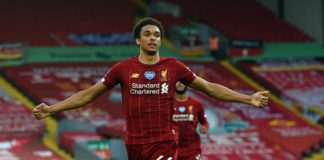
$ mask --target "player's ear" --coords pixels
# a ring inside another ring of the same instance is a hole
[[[135,41],[138,46],[140,45],[140,39],[138,38],[137,37]]]

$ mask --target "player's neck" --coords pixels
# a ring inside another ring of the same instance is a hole
[[[157,52],[154,54],[150,54],[143,51],[141,51],[138,57],[138,58],[141,63],[150,65],[158,63],[160,58],[159,56],[159,52]]]
[[[175,99],[178,101],[186,101],[188,98],[188,94],[184,93],[185,94],[181,94],[175,93]]]

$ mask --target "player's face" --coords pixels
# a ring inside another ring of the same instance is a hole
[[[136,39],[136,43],[140,46],[143,51],[149,54],[153,54],[157,53],[158,50],[161,44],[161,35],[160,31],[158,27],[154,25],[145,25],[147,26],[143,26],[140,33],[140,38],[138,39]]]
[[[186,86],[180,82],[177,82],[175,86],[175,90],[178,94],[182,94],[186,92],[187,88],[187,86]]]

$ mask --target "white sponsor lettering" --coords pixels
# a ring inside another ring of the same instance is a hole
[[[159,90],[158,89],[156,90],[141,90],[131,89],[130,92],[132,94],[140,94],[138,95],[145,94],[159,94]]]
[[[194,118],[193,114],[173,114],[172,118],[174,122],[183,121],[193,121],[194,119]]]
[[[145,84],[132,83],[132,88],[148,88],[146,89],[151,88],[160,88],[160,84],[159,83],[153,84],[149,83]]]
[[[150,83],[145,84],[133,83],[132,83],[130,91],[131,94],[143,95],[144,94],[160,94],[160,89],[159,91],[160,85],[159,83],[152,84]]]
[[[165,156],[161,155],[155,160],[160,160]]]
[[[167,94],[168,92],[168,87],[167,83],[163,83],[161,86],[160,83],[148,83],[144,84],[136,83],[132,83],[131,85],[130,94],[142,95],[149,94]]]
[[[50,151],[46,150],[42,150],[38,151],[34,151],[34,155],[41,157],[45,157],[43,158],[48,157],[52,157],[53,155],[54,154]]]
[[[200,155],[199,153],[195,158],[197,159],[195,160],[201,160]]]
[[[194,117],[193,114],[190,114],[189,117],[189,121],[193,121]]]
[[[167,94],[168,92],[168,84],[167,83],[163,83],[162,86],[161,90],[161,94]]]

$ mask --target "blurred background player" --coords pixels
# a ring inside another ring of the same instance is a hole
[[[198,124],[199,122],[199,130],[201,134],[205,134],[208,132],[209,124],[206,118],[205,114],[205,110],[200,100],[194,98],[188,95],[187,90],[187,86],[178,81],[175,86],[175,93],[174,106],[175,112],[173,115],[173,120],[179,127],[179,135],[178,156],[178,160],[200,160],[201,154],[201,146],[200,148],[201,142],[200,137],[196,130]]]

